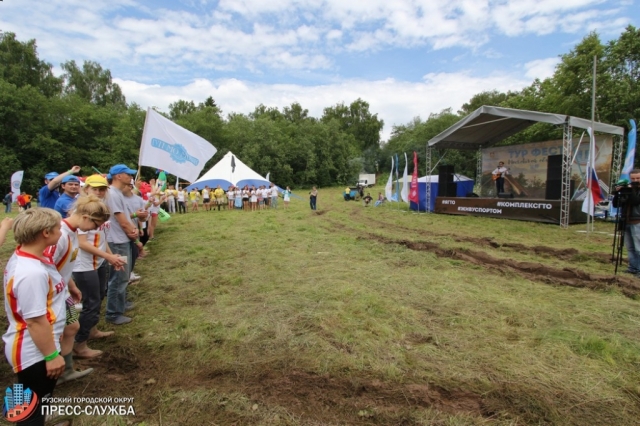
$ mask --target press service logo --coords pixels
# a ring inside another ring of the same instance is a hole
[[[13,388],[9,387],[6,389],[5,394],[3,408],[3,415],[5,419],[11,422],[16,422],[23,421],[29,418],[35,411],[38,399],[37,395],[28,388],[25,391],[22,384],[14,384]]]

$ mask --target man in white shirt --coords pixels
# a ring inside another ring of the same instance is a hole
[[[270,190],[271,198],[271,208],[277,209],[278,195],[278,189],[276,185],[272,183],[271,184]]]
[[[492,177],[496,184],[496,192],[497,190],[496,196],[499,196],[499,194],[504,192],[504,176],[509,174],[509,169],[504,166],[504,162],[500,161],[497,168],[492,172]]]

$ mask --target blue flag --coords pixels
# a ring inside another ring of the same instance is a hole
[[[635,155],[636,141],[636,134],[637,132],[635,120],[629,119],[631,128],[628,133],[628,146],[624,164],[620,178],[621,180],[625,179],[630,182],[630,173],[634,166]]]

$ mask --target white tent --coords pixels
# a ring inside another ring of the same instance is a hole
[[[269,186],[269,181],[254,171],[236,157],[232,152],[228,152],[223,158],[201,177],[186,188],[189,191],[194,188],[201,190],[207,185],[211,188],[215,188],[219,185],[226,191],[231,185],[239,187],[249,186],[253,185],[257,187],[263,185]]]
[[[459,182],[472,181],[474,180],[470,178],[463,175],[458,174],[454,174],[454,182]],[[431,175],[431,183],[438,183],[439,181],[439,175]],[[418,182],[421,183],[426,183],[427,181],[427,176],[423,176],[423,177],[418,178]],[[411,181],[411,176],[409,176],[408,182],[410,185]],[[401,179],[397,181],[398,182],[402,183]]]

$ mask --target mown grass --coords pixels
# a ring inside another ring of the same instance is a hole
[[[505,424],[636,424],[640,409],[640,347],[638,302],[615,290],[596,290],[547,284],[547,278],[526,276],[513,269],[494,267],[439,255],[434,251],[411,250],[396,241],[427,241],[446,251],[477,250],[495,257],[612,275],[613,267],[595,259],[598,254],[610,253],[612,224],[597,223],[597,234],[585,235],[581,224],[565,231],[555,226],[484,218],[415,214],[391,207],[370,208],[340,199],[340,189],[320,190],[318,215],[305,202],[293,200],[288,211],[239,212],[215,211],[175,216],[159,228],[149,256],[136,267],[144,279],[130,289],[131,297],[137,304],[134,323],[116,329],[116,338],[94,344],[105,352],[92,379],[59,387],[56,395],[135,396],[137,416],[130,418],[79,418],[78,424],[245,424],[284,425],[347,424]],[[570,260],[501,246],[506,243],[579,250]],[[481,244],[469,238],[492,239],[496,246]],[[11,376],[6,365],[2,369],[8,384]]]

